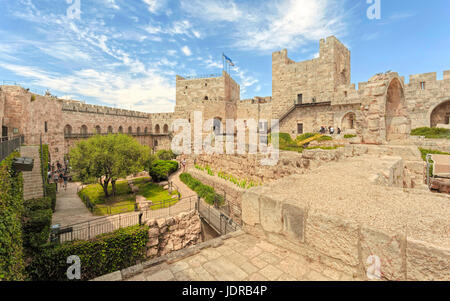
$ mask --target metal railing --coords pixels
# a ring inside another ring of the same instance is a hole
[[[206,223],[207,222],[219,235],[225,235],[228,233],[234,232],[240,229],[242,227],[223,212],[217,208],[206,203],[200,200],[198,203],[198,210],[200,215]]]
[[[68,139],[79,138],[88,138],[92,137],[96,135],[101,135],[103,136],[111,134],[117,134],[120,132],[115,132],[117,133],[64,133],[64,138]],[[140,133],[127,133],[123,132],[125,133],[120,133],[123,134],[135,136],[151,136],[155,134],[153,134],[149,132],[145,133],[146,132]],[[164,134],[167,135],[169,134]]]
[[[24,142],[24,136],[16,136],[12,137],[1,137],[0,142],[0,161],[2,161],[7,157],[13,152],[20,149],[21,144],[25,143]]]
[[[128,213],[124,213],[103,217],[80,223],[70,225],[59,228],[53,230],[51,236],[51,241],[55,241],[61,243],[68,241],[79,240],[87,240],[92,239],[99,235],[112,232],[122,228],[138,225],[142,225],[146,221],[152,219],[165,218],[170,217],[183,212],[188,212],[195,209],[197,200],[195,196],[192,197],[182,198],[175,204],[170,204],[176,202],[173,200],[168,200],[152,204],[146,210]]]

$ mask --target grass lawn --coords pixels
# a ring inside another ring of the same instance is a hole
[[[129,190],[127,181],[118,181],[116,184],[116,196],[110,196],[107,200],[104,194],[102,186],[99,184],[93,184],[89,185],[79,192],[80,197],[87,196],[95,206],[94,215],[105,215],[116,214],[126,212],[131,212],[135,210],[135,197]],[[177,191],[172,192],[171,194],[166,190],[154,183],[146,182],[149,178],[141,178],[133,180],[134,184],[139,187],[139,194],[150,200],[158,205],[153,206],[151,210],[155,210],[173,205],[178,202],[178,198],[164,204],[158,204],[159,202],[171,199],[171,195],[178,195]],[[112,194],[112,186],[111,183],[108,187],[108,192]]]
[[[424,136],[425,138],[438,139],[450,139],[450,129],[439,128],[435,128],[421,127],[423,128],[418,128],[411,131],[411,135],[416,136]]]

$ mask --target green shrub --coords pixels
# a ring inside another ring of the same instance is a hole
[[[47,184],[46,190],[46,194],[49,199],[50,197],[51,203],[51,208],[53,212],[55,212],[56,206],[56,183],[51,183],[53,184]]]
[[[89,241],[77,241],[64,243],[60,245],[54,245],[48,244],[42,247],[39,254],[36,255],[31,263],[27,268],[31,280],[52,281],[67,281],[66,272],[69,266],[66,259],[70,256],[75,255],[79,257],[81,261],[81,280],[88,280],[119,270],[129,267],[145,259],[146,255],[146,245],[148,241],[148,226],[135,226],[121,229],[114,232],[99,236],[93,240]]]
[[[435,128],[421,127],[423,128],[418,128],[414,129],[411,131],[411,135],[416,136],[424,136],[425,138],[440,139],[450,139],[450,129],[439,128]]]
[[[302,141],[303,141],[310,138],[315,136],[317,134],[311,133],[304,133],[304,134],[297,136],[295,140],[299,142]]]
[[[152,180],[156,182],[160,182],[166,180],[168,180],[168,176],[170,176],[170,175],[178,170],[178,162],[174,161],[169,161],[157,160],[152,163],[151,168],[149,173],[152,178]]]
[[[347,134],[345,134],[344,137],[346,139],[354,138],[358,136],[357,135]]]
[[[316,141],[320,142],[323,141],[330,141],[334,139],[330,136],[325,135],[323,136],[322,136],[316,139]]]
[[[25,213],[34,211],[39,210],[51,209],[52,201],[50,197],[44,197],[46,198],[33,199],[25,201],[24,202],[24,211]]]
[[[50,208],[51,204],[50,199],[44,199],[40,202],[41,206],[48,206],[48,209],[40,209],[30,210],[28,207],[23,218],[23,225],[22,225],[24,237],[23,238],[23,244],[25,248],[29,254],[34,254],[38,251],[41,246],[47,243],[50,233],[50,229],[52,218],[52,211]],[[39,208],[38,206],[33,208]]]
[[[0,163],[0,281],[5,280],[9,281],[22,280],[25,278],[24,273],[24,267],[22,227],[21,223],[23,208],[23,179],[21,173],[16,173],[12,168],[13,159],[20,156],[18,152],[14,152]]]
[[[156,155],[159,160],[163,160],[167,161],[168,160],[172,160],[176,158],[176,156],[173,152],[172,150],[161,150],[157,152]]]
[[[182,173],[180,176],[180,180],[184,183],[191,189],[197,193],[199,197],[203,198],[207,203],[213,205],[216,200],[220,206],[224,203],[224,199],[222,195],[217,194],[213,188],[209,186],[205,185],[195,178],[193,177],[188,173]]]

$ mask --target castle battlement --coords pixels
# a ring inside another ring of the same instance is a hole
[[[87,104],[71,100],[69,101],[63,100],[63,104],[62,111],[68,111],[84,113],[101,114],[119,116],[138,118],[149,118],[148,114],[141,112],[122,109],[108,107],[106,106],[100,106],[91,104]]]

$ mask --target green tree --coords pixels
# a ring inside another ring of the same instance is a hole
[[[122,134],[115,134],[103,136],[98,135],[86,140],[79,142],[76,147],[70,151],[70,155],[72,166],[82,181],[92,178],[97,178],[102,186],[106,197],[109,197],[108,188],[109,183],[111,183],[114,196],[116,192],[116,181],[120,178],[124,178],[128,175],[143,171],[149,162],[150,158],[150,150],[148,146],[143,146],[130,136]]]

